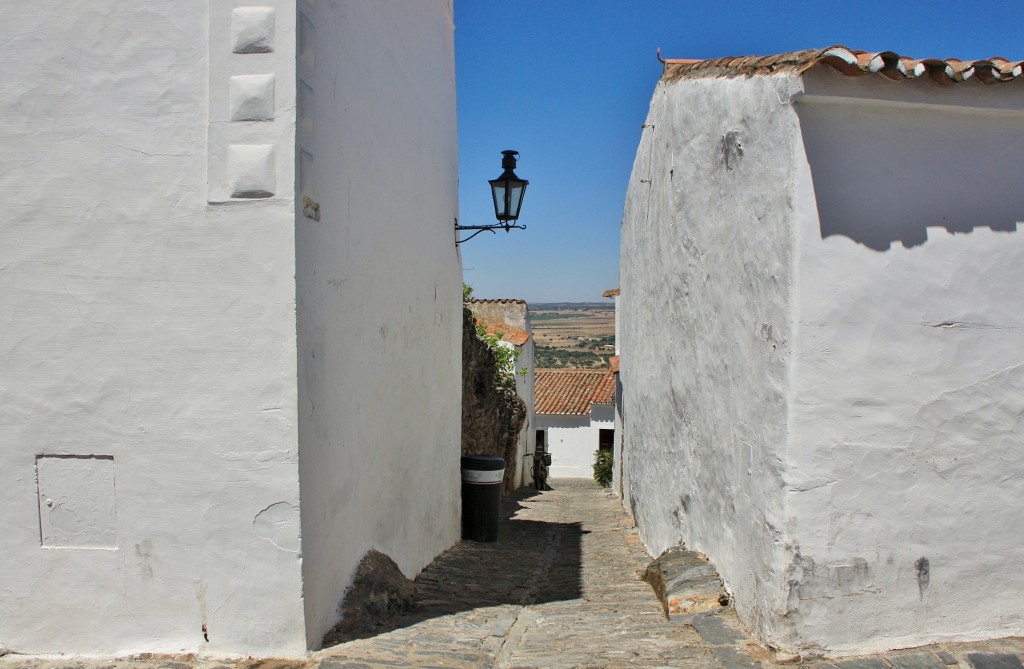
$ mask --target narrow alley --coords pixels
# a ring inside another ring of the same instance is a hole
[[[1024,639],[912,649],[879,656],[832,661],[781,657],[760,646],[746,634],[731,606],[667,621],[651,586],[638,577],[650,561],[618,499],[585,479],[554,479],[552,492],[523,491],[503,504],[499,540],[495,543],[461,542],[434,561],[415,581],[419,591],[417,612],[395,622],[391,631],[326,649],[317,654],[321,669],[363,669],[392,667],[513,668],[626,667],[721,668],[791,666],[850,669],[941,669],[952,666],[974,669],[1011,669],[1023,666],[1018,658],[1024,653]]]
[[[462,542],[443,555],[416,579],[420,609],[412,616],[397,621],[393,631],[321,651],[323,669],[347,667],[525,667],[630,666],[714,667],[717,651],[734,667],[753,664],[731,609],[725,609],[705,626],[714,646],[704,641],[693,626],[666,621],[660,604],[649,585],[637,577],[649,560],[618,501],[588,480],[555,479],[552,492],[526,492],[504,504],[501,531],[497,543]]]

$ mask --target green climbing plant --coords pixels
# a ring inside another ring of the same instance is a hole
[[[514,388],[516,375],[525,377],[527,373],[527,367],[522,367],[517,372],[516,367],[521,352],[517,347],[509,345],[503,342],[504,332],[499,330],[492,334],[488,332],[485,326],[476,322],[476,332],[480,339],[484,341],[495,356],[497,363],[494,381],[497,385]],[[474,288],[463,281],[463,299],[464,303],[472,301]]]
[[[515,384],[516,366],[521,352],[517,347],[509,345],[503,342],[504,332],[499,330],[491,334],[482,324],[476,323],[476,334],[485,342],[496,358],[496,366],[494,382],[498,385],[513,388]],[[517,371],[520,376],[525,376],[528,370],[524,367]]]

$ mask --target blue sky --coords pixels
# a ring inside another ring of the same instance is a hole
[[[462,245],[464,276],[479,298],[523,298],[531,302],[602,301],[601,292],[617,286],[619,230],[627,182],[650,98],[661,71],[656,49],[668,58],[703,58],[776,53],[838,44],[869,51],[891,50],[908,56],[972,59],[1002,56],[1015,60],[1024,58],[1024,0],[1003,3],[977,2],[708,2],[637,0],[455,0],[456,52],[460,146],[460,222],[465,225],[494,223],[487,180],[500,175],[500,150],[513,148],[521,153],[517,174],[530,181],[520,219],[528,229],[482,234]]]

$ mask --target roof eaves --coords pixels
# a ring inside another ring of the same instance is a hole
[[[857,77],[872,74],[879,74],[895,81],[929,78],[940,85],[948,85],[976,78],[986,85],[1024,79],[1024,61],[1013,61],[1000,57],[970,61],[963,61],[955,58],[941,59],[936,58],[916,59],[891,51],[871,52],[852,50],[844,46],[837,45],[826,48],[790,52],[767,56],[749,56],[699,60],[689,59],[661,59],[664,65],[663,80],[672,81],[683,78],[727,78],[743,76],[768,75],[784,72],[801,74],[820,65],[827,65],[844,75]]]

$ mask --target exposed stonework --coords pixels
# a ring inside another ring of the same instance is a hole
[[[714,567],[703,554],[688,550],[683,546],[676,546],[668,549],[648,565],[640,577],[649,583],[661,603],[667,619],[693,615],[700,612],[717,610],[729,604],[730,599]]]
[[[324,635],[323,646],[327,647],[355,639],[372,636],[397,615],[412,609],[417,589],[413,582],[404,576],[396,564],[389,556],[372,549],[364,555],[360,562],[353,582],[347,591],[341,605],[341,621]]]
[[[472,312],[466,307],[464,313],[463,344],[463,384],[461,449],[463,455],[495,455],[505,458],[506,466],[502,492],[507,495],[513,490],[514,467],[519,434],[526,418],[527,408],[514,389],[499,386],[494,382],[496,365],[495,357],[486,344],[476,333],[476,322]]]
[[[506,324],[520,330],[529,330],[527,303],[523,300],[507,299],[500,300],[473,300],[466,304],[477,317],[497,324]]]

